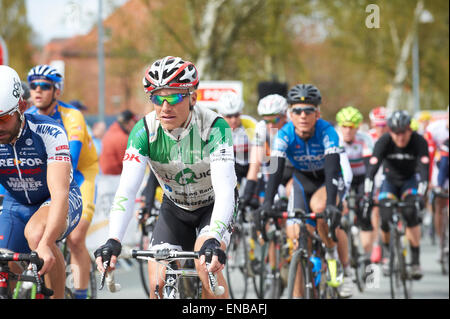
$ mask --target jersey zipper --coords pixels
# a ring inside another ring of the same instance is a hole
[[[27,190],[25,186],[25,181],[23,180],[19,164],[19,160],[17,155],[16,148],[15,149],[16,142],[14,142],[14,143],[12,146],[14,153],[14,157],[16,168],[17,168],[20,181],[23,182],[22,184],[26,198],[27,198],[29,204],[31,204],[31,201],[28,194]]]

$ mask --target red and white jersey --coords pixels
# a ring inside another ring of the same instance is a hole
[[[348,143],[344,141],[340,132],[338,132],[341,146],[344,147],[346,153],[350,162],[350,165],[354,176],[360,175],[364,175],[366,172],[366,168],[364,162],[364,157],[370,157],[372,154],[374,144],[372,139],[370,135],[362,132],[358,131],[353,142],[352,143]]]

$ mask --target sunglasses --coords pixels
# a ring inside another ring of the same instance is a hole
[[[292,112],[297,115],[301,115],[303,111],[306,115],[314,114],[313,113],[317,111],[318,110],[314,107],[310,106],[306,107],[296,107],[291,109],[291,113]]]
[[[224,115],[225,118],[233,118],[240,117],[240,113],[234,113],[236,114]]]
[[[266,124],[277,124],[281,121],[281,117],[274,117],[276,118],[268,119],[263,119]]]
[[[0,116],[0,124],[4,124],[8,123],[12,118],[13,120],[13,116],[17,109],[15,107],[14,109],[5,114]]]
[[[184,98],[189,96],[191,94],[187,93],[184,94],[180,93],[175,93],[177,94],[165,95],[151,95],[150,98],[151,102],[157,105],[162,105],[166,100],[169,105],[175,105],[183,101]]]
[[[45,82],[33,82],[29,84],[31,85],[30,86],[31,90],[36,90],[38,86],[39,87],[44,91],[49,90],[54,86],[52,84]]]

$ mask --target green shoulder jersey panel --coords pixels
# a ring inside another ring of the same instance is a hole
[[[149,143],[148,142],[148,137],[145,126],[144,121],[144,119],[140,119],[135,125],[130,133],[129,138],[128,137],[127,150],[131,147],[137,149],[139,153],[140,154],[148,157],[149,152],[148,147]]]
[[[222,118],[217,118],[211,130],[211,131],[208,143],[209,147],[209,154],[215,151],[220,145],[225,144],[232,146],[233,144],[232,135],[232,131],[230,127],[226,121]]]

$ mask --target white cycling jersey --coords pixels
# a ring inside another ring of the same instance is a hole
[[[223,118],[213,111],[195,105],[183,127],[169,132],[161,126],[154,110],[137,123],[130,134],[127,148],[123,162],[123,169],[118,189],[116,193],[111,211],[109,237],[122,239],[132,214],[137,191],[142,182],[147,163],[149,164],[167,198],[179,207],[188,211],[193,211],[201,207],[214,204],[210,225],[209,235],[221,241],[233,217],[235,201],[234,193],[237,182],[234,167],[233,144],[231,134],[231,129]]]
[[[364,162],[364,157],[371,157],[374,145],[371,136],[357,130],[354,141],[350,143],[345,142],[340,131],[337,132],[339,136],[341,145],[344,148],[350,162],[351,169],[354,176],[362,175],[366,174],[366,168]]]

